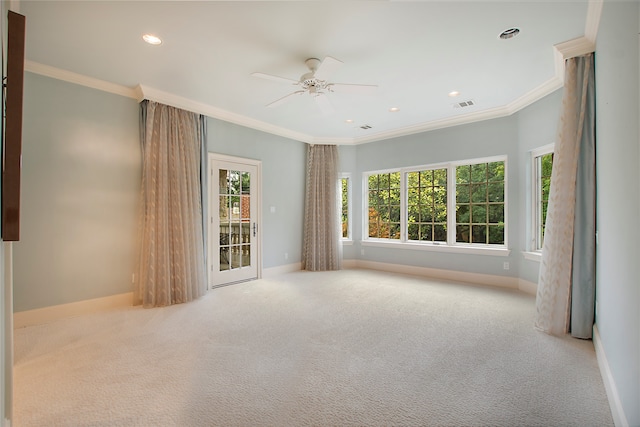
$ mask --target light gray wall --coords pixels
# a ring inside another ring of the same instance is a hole
[[[26,72],[24,98],[21,241],[14,244],[14,311],[20,311],[130,292],[134,260],[141,168],[138,120],[138,104],[134,100]]]
[[[208,152],[258,160],[262,160],[262,204],[263,268],[266,268],[301,262],[303,227],[307,144],[211,118],[207,118],[207,148]],[[275,213],[271,213],[271,207],[275,207]],[[288,253],[288,259],[285,259],[284,253]]]
[[[597,42],[596,61],[596,100],[597,116],[596,127],[597,161],[597,227],[598,233],[597,260],[597,312],[596,321],[603,346],[628,424],[640,427],[640,229],[637,225],[640,202],[638,171],[640,167],[639,96],[640,91],[639,50],[640,14],[638,2],[604,2]]]
[[[357,163],[354,178],[354,238],[359,241],[362,237],[362,173],[371,171],[501,155],[507,155],[508,206],[508,225],[509,229],[508,246],[512,251],[508,257],[451,253],[394,248],[388,248],[354,245],[358,254],[364,248],[364,255],[359,255],[361,259],[373,261],[468,272],[518,277],[518,265],[515,261],[521,257],[519,250],[521,246],[518,230],[524,226],[522,216],[517,203],[522,173],[519,168],[518,123],[515,116],[502,118],[391,139],[357,146]],[[510,270],[503,270],[504,261],[509,261],[512,266]]]
[[[561,107],[562,97],[562,90],[558,90],[534,103],[517,113],[518,124],[519,164],[520,184],[518,190],[518,211],[522,213],[523,221],[517,231],[519,238],[520,245],[518,251],[529,251],[529,243],[532,237],[531,192],[532,181],[531,160],[530,151],[543,146],[554,143],[557,136],[557,129]],[[522,256],[518,258],[519,264],[519,277],[532,283],[538,283],[539,262],[528,260]]]

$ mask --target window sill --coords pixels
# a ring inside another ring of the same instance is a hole
[[[541,262],[542,257],[542,253],[539,251],[535,251],[537,252],[524,252],[522,253],[525,259],[532,261]]]
[[[450,253],[456,253],[482,255],[496,256],[505,257],[510,255],[511,250],[505,247],[480,246],[460,245],[433,244],[415,243],[374,240],[363,240],[361,243],[362,246],[377,247],[381,247],[428,251],[432,251]]]
[[[353,245],[353,240],[351,239],[341,239],[342,245],[345,246],[349,246]]]

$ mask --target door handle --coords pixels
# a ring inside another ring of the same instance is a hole
[[[257,231],[257,225],[255,221],[253,224],[253,236],[256,237]]]

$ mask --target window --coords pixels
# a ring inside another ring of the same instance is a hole
[[[382,239],[392,239],[396,240],[400,239],[400,172],[370,174],[367,179],[368,183],[368,237]]]
[[[537,251],[542,250],[547,213],[551,176],[554,155],[553,150],[554,148],[552,144],[540,148],[536,150],[532,151],[532,173],[533,177],[532,182],[532,204],[533,210],[532,221],[533,225],[532,236],[532,250]]]
[[[496,247],[506,247],[506,156],[387,171],[364,173],[364,179],[366,191],[365,204],[365,241],[376,242],[392,241],[416,245],[439,245],[465,247],[477,246]]]
[[[447,238],[447,168],[407,172],[408,211],[407,222],[407,232],[408,240],[415,241],[446,242]]]
[[[343,240],[352,240],[351,227],[351,222],[350,203],[351,197],[350,180],[350,176],[345,174],[340,177],[340,189],[341,211],[341,236]]]
[[[456,167],[456,243],[504,244],[505,240],[504,236],[505,200],[504,193],[505,161],[479,163],[467,165],[460,165]]]

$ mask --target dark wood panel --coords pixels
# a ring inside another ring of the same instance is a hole
[[[25,34],[26,20],[24,16],[9,10],[8,15],[7,65],[5,117],[4,154],[2,184],[2,237],[4,241],[18,241],[20,237],[20,205],[22,138],[23,94],[24,72]]]

